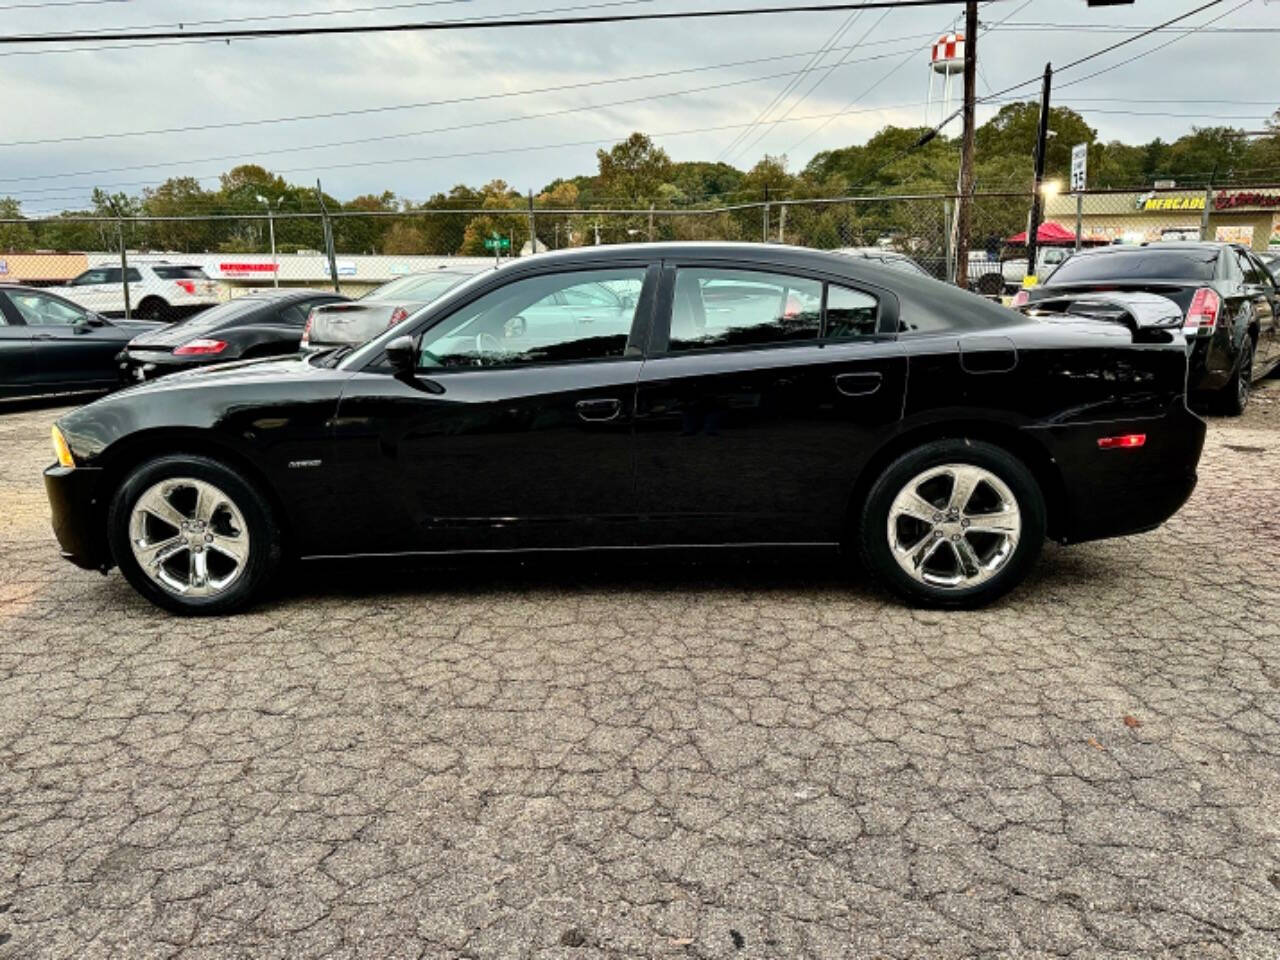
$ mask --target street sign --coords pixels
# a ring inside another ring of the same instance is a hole
[[[1071,192],[1080,192],[1086,188],[1087,170],[1087,159],[1088,143],[1083,143],[1073,146],[1071,160],[1070,187]]]
[[[501,251],[505,252],[510,250],[510,238],[506,236],[502,236],[495,234],[484,239],[484,249],[492,251]]]

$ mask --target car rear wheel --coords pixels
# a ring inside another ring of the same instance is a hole
[[[137,307],[136,313],[137,319],[159,321],[170,319],[171,315],[171,307],[166,301],[158,297],[147,297]]]
[[[119,488],[108,513],[108,533],[113,555],[123,574],[142,595],[163,608],[183,615],[211,615],[231,613],[249,604],[280,563],[280,534],[269,503],[255,488],[221,462],[197,455],[173,455],[153,459],[134,470]]]
[[[1230,416],[1241,416],[1247,408],[1252,388],[1252,372],[1254,349],[1252,337],[1246,336],[1239,352],[1236,367],[1231,377],[1218,395],[1216,405],[1220,413]]]
[[[943,440],[930,442],[897,458],[875,481],[864,504],[858,530],[859,547],[866,568],[886,586],[915,605],[969,609],[985,605],[1013,588],[1024,579],[1042,550],[1046,521],[1044,498],[1032,474],[1021,461],[1000,447],[980,441]]]

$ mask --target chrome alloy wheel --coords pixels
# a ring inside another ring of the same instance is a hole
[[[240,511],[227,494],[208,482],[192,478],[182,477],[163,480],[144,491],[134,504],[130,518],[129,538],[135,560],[148,577],[171,594],[187,597],[211,597],[223,592],[235,582],[244,571],[249,558],[250,544],[248,528]]]
[[[944,464],[922,472],[905,485],[893,501],[888,514],[887,533],[891,552],[902,569],[916,581],[935,588],[958,589],[973,587],[992,579],[1010,560],[1018,544],[1022,526],[1019,505],[1008,485],[992,472],[970,464]]]

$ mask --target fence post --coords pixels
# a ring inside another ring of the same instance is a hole
[[[334,237],[331,223],[324,200],[320,180],[317,178],[316,193],[321,210],[322,222],[322,232],[330,270],[331,279],[335,292],[340,293],[341,289],[336,266],[336,259],[334,247]]]
[[[535,226],[534,199],[530,188],[528,191],[528,212],[531,254],[537,254],[537,242]]]
[[[786,217],[788,208],[786,205],[781,205],[780,209],[778,235],[778,244],[784,243]]]
[[[1076,252],[1080,251],[1082,247],[1083,198],[1084,198],[1083,190],[1076,192],[1076,212],[1075,231],[1076,235],[1074,248]]]
[[[955,256],[952,243],[953,227],[951,199],[943,198],[943,251],[945,276],[948,283],[956,282],[958,266]]]
[[[768,243],[769,239],[770,211],[770,205],[768,197],[768,188],[766,184],[764,188],[764,201],[762,211],[762,242]]]
[[[129,286],[127,251],[125,240],[123,219],[117,219],[117,229],[121,261],[122,278],[124,305],[124,320],[130,320],[132,315]]]
[[[649,208],[648,225],[648,242],[652,243],[655,237],[654,230],[654,213],[655,205],[652,201]]]
[[[1212,205],[1214,192],[1211,185],[1205,189],[1204,208],[1202,212],[1200,236],[1201,241],[1207,241],[1210,239],[1209,234],[1209,218]]]

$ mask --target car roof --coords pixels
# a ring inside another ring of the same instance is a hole
[[[1155,251],[1220,251],[1225,248],[1244,249],[1238,244],[1214,241],[1152,241],[1139,244],[1115,244],[1083,249],[1075,254],[1076,256],[1085,255],[1096,255],[1120,252]]]
[[[266,301],[296,299],[318,296],[326,296],[345,297],[345,295],[329,290],[306,288],[264,288],[252,290],[231,299],[238,300],[261,300]]]
[[[877,247],[867,247],[847,247],[837,248],[830,252],[846,256],[853,256],[871,258],[910,259],[907,255],[895,250]]]

